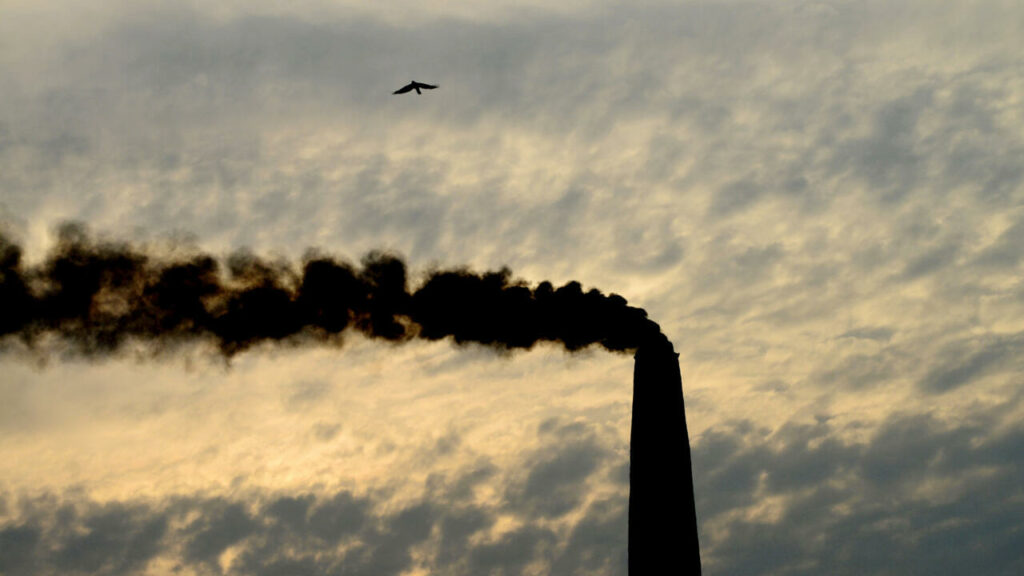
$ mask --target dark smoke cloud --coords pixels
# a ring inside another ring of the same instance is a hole
[[[0,341],[19,340],[33,349],[55,337],[76,352],[94,357],[119,351],[130,341],[141,341],[160,350],[193,340],[210,342],[228,358],[261,342],[341,342],[342,335],[353,330],[375,339],[399,342],[414,338],[438,340],[450,337],[457,343],[477,343],[501,349],[527,349],[542,341],[559,343],[572,352],[596,344],[613,351],[630,351],[648,341],[665,341],[657,324],[618,295],[584,290],[576,281],[557,288],[545,281],[534,288],[512,278],[509,269],[480,273],[464,269],[432,271],[417,290],[410,291],[406,264],[396,256],[377,252],[364,256],[359,267],[324,256],[308,256],[297,271],[293,266],[238,252],[222,262],[205,253],[169,258],[125,243],[97,241],[77,224],[64,224],[53,251],[38,266],[25,265],[20,247],[0,233]]]

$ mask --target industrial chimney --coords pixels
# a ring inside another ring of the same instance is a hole
[[[158,350],[192,339],[211,341],[226,358],[265,342],[318,340],[336,343],[345,331],[358,330],[373,338],[401,342],[415,336],[429,340],[452,338],[458,343],[475,342],[505,350],[528,349],[542,341],[559,342],[571,351],[598,344],[611,351],[636,350],[630,455],[630,487],[628,538],[628,569],[631,576],[644,576],[668,573],[699,576],[701,572],[689,444],[677,353],[645,311],[628,305],[623,297],[584,290],[575,280],[557,288],[545,281],[533,289],[513,279],[508,269],[480,274],[463,269],[434,271],[416,291],[408,292],[405,262],[383,253],[369,253],[360,269],[324,256],[304,262],[301,274],[243,253],[230,259],[227,277],[214,257],[199,253],[182,260],[165,261],[129,245],[92,241],[80,226],[65,225],[57,244],[42,265],[25,267],[21,247],[0,236],[0,342],[13,337],[31,348],[51,334],[61,338],[73,351],[93,357],[115,354],[134,339],[150,343]]]
[[[643,344],[635,355],[634,387],[630,448],[630,485],[628,531],[628,573],[632,576],[668,574],[700,576],[701,570],[689,442],[685,416],[678,356],[670,342],[664,340]]]

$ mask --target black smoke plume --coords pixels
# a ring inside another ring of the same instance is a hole
[[[450,337],[457,343],[477,343],[501,349],[528,349],[540,342],[559,343],[572,352],[595,344],[612,351],[634,351],[646,342],[666,341],[657,324],[619,295],[584,290],[577,281],[557,288],[547,281],[533,287],[512,278],[509,269],[480,273],[464,269],[431,271],[419,287],[410,291],[407,267],[399,257],[379,252],[367,254],[357,266],[325,256],[309,256],[297,267],[239,252],[222,261],[208,254],[195,253],[182,257],[160,256],[131,244],[96,240],[76,224],[64,224],[55,247],[38,265],[25,265],[21,248],[0,232],[0,341],[20,340],[32,349],[55,339],[79,354],[98,356],[115,353],[134,340],[161,350],[191,341],[207,341],[227,358],[263,342],[340,342],[347,332],[359,332],[370,338],[397,342],[415,338],[438,340]]]

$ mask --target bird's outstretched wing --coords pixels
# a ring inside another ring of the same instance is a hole
[[[438,87],[437,85],[433,85],[421,83],[416,81],[413,81],[392,93],[395,94],[403,94],[415,90],[419,95],[421,89],[434,89]]]

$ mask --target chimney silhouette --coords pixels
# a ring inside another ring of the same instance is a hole
[[[668,574],[700,576],[701,569],[689,441],[685,416],[678,355],[668,340],[644,343],[635,353],[634,386],[630,447],[630,489],[628,519],[628,573],[632,576]]]
[[[147,342],[157,351],[195,339],[212,343],[226,359],[264,342],[340,342],[345,331],[359,331],[371,338],[402,342],[418,337],[428,340],[452,339],[458,343],[476,342],[502,350],[529,349],[539,342],[557,342],[572,352],[596,344],[616,353],[636,349],[630,449],[630,484],[627,565],[632,576],[672,573],[693,576],[701,573],[690,454],[678,358],[672,345],[644,310],[630,306],[623,297],[592,289],[587,292],[574,280],[558,288],[546,281],[533,288],[512,278],[508,269],[480,274],[462,268],[433,271],[417,290],[409,292],[405,262],[391,254],[369,253],[360,268],[322,256],[305,261],[300,274],[287,264],[278,264],[238,252],[227,260],[227,275],[215,257],[200,253],[168,261],[127,244],[94,241],[80,225],[65,224],[50,255],[38,266],[24,266],[21,247],[0,235],[0,345],[17,338],[28,350],[40,346],[45,353],[51,335],[70,351],[95,358],[116,354],[131,340]]]

